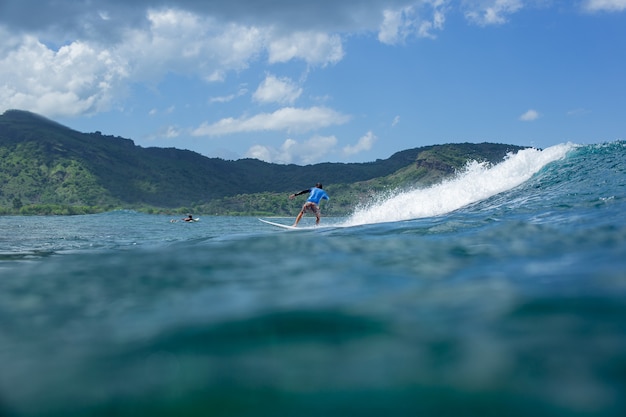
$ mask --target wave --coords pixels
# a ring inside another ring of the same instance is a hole
[[[563,159],[579,146],[571,143],[563,143],[542,150],[531,148],[508,154],[501,163],[492,166],[487,163],[471,161],[466,165],[465,169],[452,178],[427,188],[396,192],[379,196],[365,206],[358,207],[342,226],[350,226],[410,220],[447,214],[466,206],[486,199],[519,186],[531,178],[550,163]]]

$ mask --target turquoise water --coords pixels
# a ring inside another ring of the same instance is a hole
[[[311,215],[302,219],[303,230],[287,231],[263,224],[255,218],[201,216],[198,223],[169,222],[171,218],[125,211],[78,217],[0,217],[0,416],[622,416],[626,409],[626,142],[587,146],[565,144],[542,150],[525,150],[492,167],[472,163],[454,179],[427,189],[405,190],[376,198],[347,218],[322,218],[322,227],[314,227]],[[293,218],[271,220],[291,224]]]

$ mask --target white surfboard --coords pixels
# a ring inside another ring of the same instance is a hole
[[[299,228],[290,225],[280,224],[282,223],[277,223],[259,218],[258,220],[259,220],[264,223],[277,227],[285,229],[294,230]]]

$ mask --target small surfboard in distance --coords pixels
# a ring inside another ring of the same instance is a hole
[[[280,224],[282,223],[277,223],[266,220],[260,218],[257,220],[259,220],[264,223],[277,227],[290,230],[295,230],[299,228],[290,225]]]

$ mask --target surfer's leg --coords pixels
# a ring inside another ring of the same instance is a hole
[[[320,212],[319,208],[316,204],[312,203],[311,208],[314,213],[316,217],[316,225],[319,225],[320,221]]]
[[[293,225],[294,227],[297,226],[297,225],[303,216],[304,214],[304,208],[303,208],[298,215],[296,219],[294,224]]]

